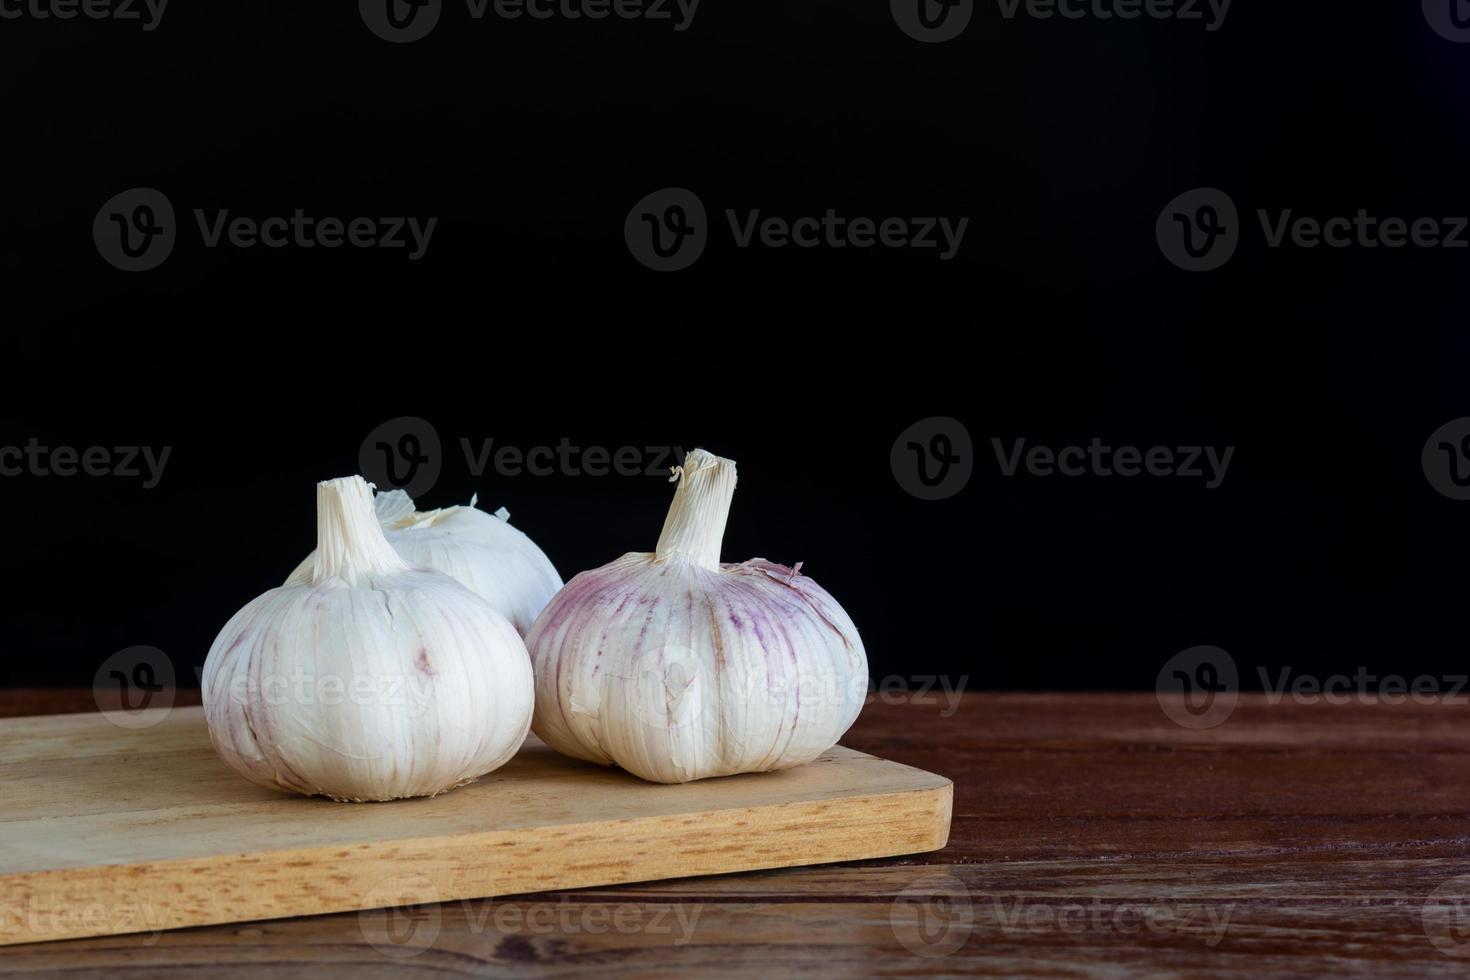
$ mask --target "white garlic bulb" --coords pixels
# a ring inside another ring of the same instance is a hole
[[[455,506],[417,513],[410,497],[400,489],[377,495],[373,506],[387,540],[409,564],[446,573],[489,601],[494,609],[510,620],[523,637],[540,611],[564,583],[545,553],[525,534],[509,524],[509,514],[503,507],[493,515],[477,509],[475,497],[468,506]],[[287,585],[302,582],[310,575],[315,555],[309,555],[287,579]]]
[[[528,732],[533,696],[531,668],[525,646],[513,626],[485,600],[444,573],[409,566],[386,541],[374,513],[370,485],[357,476],[318,484],[318,547],[306,579],[267,591],[236,613],[219,634],[207,656],[201,683],[211,742],[224,762],[251,781],[273,788],[354,802],[438,794],[498,768],[516,752]]]
[[[555,750],[580,759],[619,766],[649,781],[672,783],[744,772],[775,770],[807,763],[835,744],[856,719],[866,695],[868,665],[854,623],[828,593],[799,571],[761,559],[721,565],[718,553],[736,480],[735,463],[696,449],[674,473],[679,483],[655,553],[630,553],[604,567],[576,575],[539,616],[527,638],[537,681],[533,731]]]

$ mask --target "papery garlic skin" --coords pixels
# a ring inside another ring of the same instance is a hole
[[[526,534],[509,524],[509,514],[503,508],[492,515],[476,508],[474,498],[468,506],[455,506],[417,513],[410,497],[400,489],[376,495],[375,511],[389,545],[409,564],[446,573],[484,598],[524,636],[541,610],[564,583],[546,555]],[[314,558],[312,554],[287,578],[287,584],[298,584],[309,575]]]
[[[369,484],[354,476],[318,485],[319,546],[308,581],[270,590],[240,609],[219,634],[207,657],[202,678],[205,712],[212,743],[225,763],[251,781],[272,788],[351,801],[384,800],[441,793],[500,767],[519,749],[529,728],[534,688],[528,655],[517,631],[482,598],[444,573],[408,566],[384,540],[373,512]]]
[[[786,768],[810,762],[837,742],[855,720],[866,697],[867,669],[864,649],[852,620],[826,591],[798,571],[761,559],[720,565],[717,554],[735,481],[734,463],[696,450],[675,474],[681,483],[656,553],[630,553],[606,566],[576,575],[542,612],[527,637],[536,677],[535,733],[551,747],[574,758],[621,767],[642,778],[663,783]]]

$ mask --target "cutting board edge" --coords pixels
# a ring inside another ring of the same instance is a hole
[[[521,830],[296,849],[257,853],[18,873],[0,878],[8,903],[32,906],[23,912],[30,921],[87,918],[88,912],[99,909],[104,913],[72,926],[12,928],[14,907],[0,916],[0,946],[355,911],[402,905],[496,897],[928,853],[947,846],[952,813],[953,782],[943,776],[904,766],[936,780],[933,786],[831,800],[792,802],[639,818],[627,823],[594,822],[562,825],[545,830],[546,845],[530,853],[551,849],[560,855],[577,846],[615,845],[621,852],[633,841],[643,841],[651,858],[645,864],[561,864],[536,860],[524,867],[454,869],[454,861],[486,848],[512,847],[537,831]],[[668,833],[691,835],[674,827],[704,817],[742,838],[743,846],[721,849],[669,847]],[[326,885],[298,870],[352,857],[349,873],[332,875]],[[791,825],[763,846],[775,856],[762,856],[762,839],[746,828],[752,822],[786,821]],[[823,814],[837,803],[850,821],[853,807],[872,807],[856,827],[845,827]],[[167,886],[175,897],[152,908],[136,899],[150,882],[154,891]],[[221,894],[212,884],[229,867],[239,873],[238,890]],[[384,874],[382,869],[407,863],[417,870]],[[579,842],[574,833],[594,829],[603,832]],[[614,827],[618,840],[602,840]]]

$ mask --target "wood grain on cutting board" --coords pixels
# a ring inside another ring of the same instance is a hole
[[[798,769],[662,786],[560,756],[532,738],[513,761],[477,783],[433,798],[355,805],[281,794],[255,786],[226,769],[210,748],[201,708],[158,709],[156,723],[124,729],[98,713],[0,720],[0,944],[180,927],[916,853],[943,848],[949,831],[952,786],[945,778],[839,747]]]

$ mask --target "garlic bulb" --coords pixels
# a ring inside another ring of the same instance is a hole
[[[357,476],[318,484],[318,547],[306,578],[266,592],[236,613],[219,634],[207,656],[201,683],[211,741],[223,761],[249,780],[268,787],[356,802],[438,794],[498,768],[516,752],[528,732],[534,690],[528,654],[516,630],[483,599],[446,574],[410,566],[389,546],[374,514],[370,485]]]
[[[606,566],[576,575],[539,616],[527,637],[536,679],[535,733],[553,748],[574,758],[619,766],[649,781],[675,783],[719,775],[787,768],[809,762],[836,743],[855,720],[866,696],[867,668],[864,650],[852,620],[828,593],[799,571],[761,559],[721,565],[719,551],[736,480],[735,463],[696,449],[673,474],[678,486],[655,553],[630,553]]]
[[[410,497],[401,489],[377,495],[374,508],[387,540],[402,558],[412,565],[446,573],[489,601],[494,609],[510,620],[523,637],[538,614],[563,583],[553,564],[529,537],[508,523],[509,514],[503,507],[493,515],[477,509],[475,497],[468,506],[456,506],[417,513]],[[312,554],[286,579],[288,584],[303,582],[311,574]]]

